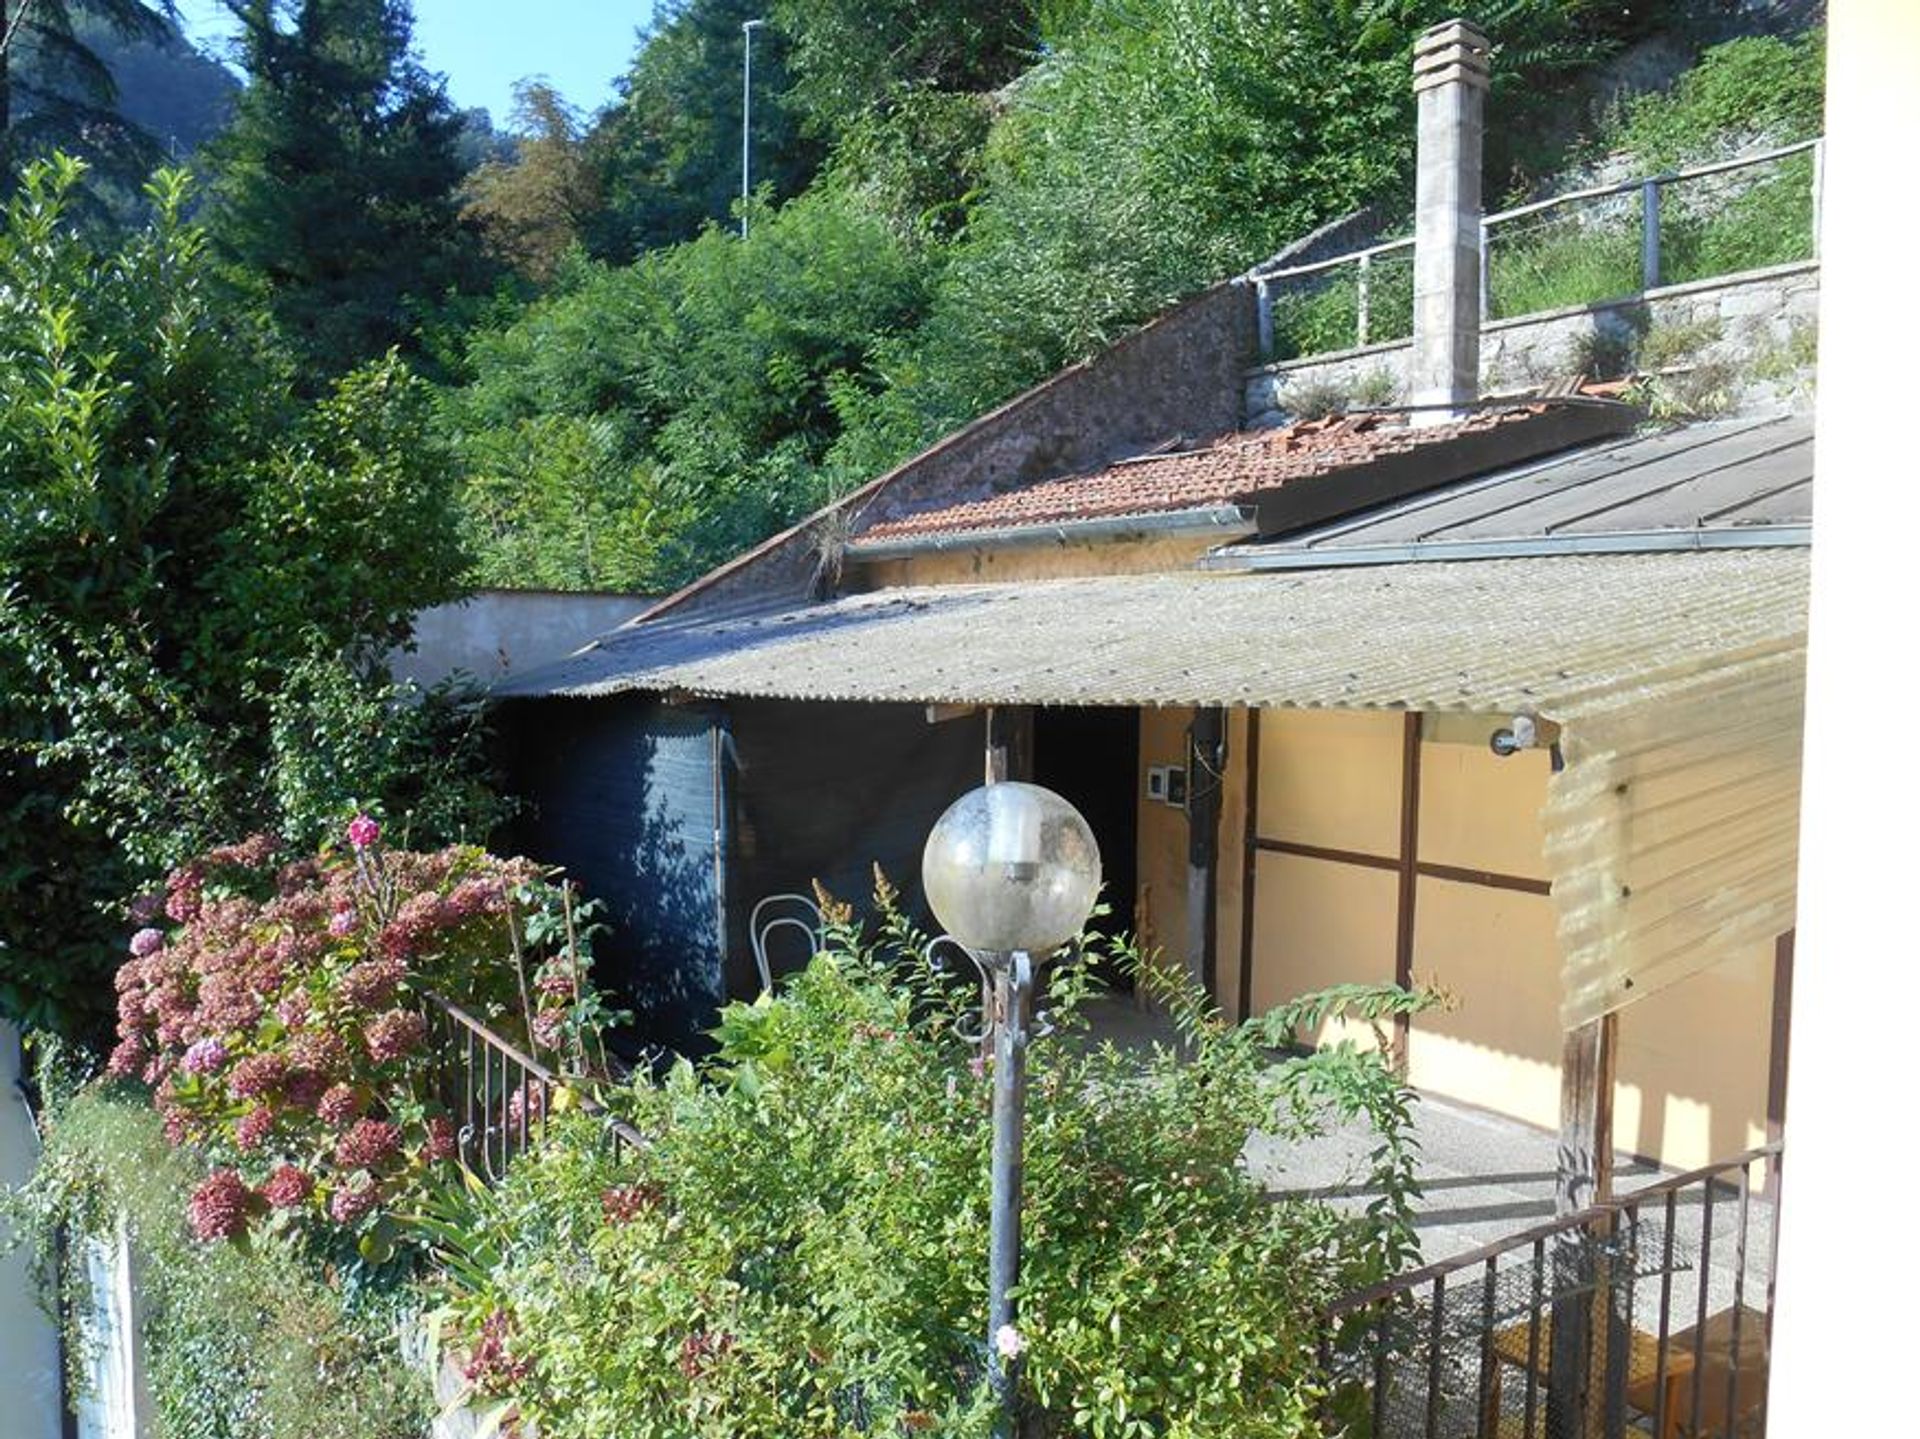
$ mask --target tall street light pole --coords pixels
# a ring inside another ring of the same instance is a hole
[[[1001,1410],[999,1433],[1010,1439],[1018,1432],[1019,1360],[1025,1346],[1012,1293],[1019,1283],[1027,1064],[1037,964],[1080,933],[1096,902],[1100,883],[1099,847],[1083,817],[1065,799],[1039,786],[1003,781],[975,789],[954,803],[935,824],[923,851],[922,876],[927,900],[937,919],[992,983],[994,1033],[987,1364],[989,1380]]]
[[[745,239],[748,232],[748,208],[751,196],[751,119],[752,97],[752,53],[753,31],[766,25],[764,19],[753,19],[742,22],[744,59],[743,72],[743,109],[741,147],[741,192],[742,206],[740,222],[741,237]]]

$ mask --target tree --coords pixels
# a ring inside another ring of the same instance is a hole
[[[460,221],[456,193],[463,174],[458,153],[462,125],[437,77],[426,72],[411,52],[411,8],[402,0],[226,0],[242,27],[241,52],[249,82],[227,133],[210,148],[214,241],[232,279],[260,303],[303,359],[303,384],[340,374],[397,346],[414,352],[420,313],[450,294],[484,288],[487,276],[475,232]]]
[[[0,510],[0,967],[0,1014],[83,1029],[112,1001],[106,978],[125,939],[118,905],[135,885],[207,842],[285,824],[276,735],[339,729],[339,688],[316,680],[314,665],[347,666],[363,696],[376,693],[377,662],[421,607],[452,597],[465,566],[452,509],[451,468],[427,431],[427,389],[390,356],[346,377],[310,407],[283,398],[293,361],[214,284],[203,234],[182,219],[189,195],[183,175],[165,171],[149,190],[155,219],[136,235],[102,246],[69,223],[81,166],[63,157],[27,169],[0,233]],[[337,793],[302,797],[301,808],[345,802]]]
[[[516,86],[511,157],[484,161],[467,178],[461,189],[462,217],[478,224],[494,257],[539,284],[551,282],[562,256],[578,242],[581,226],[597,209],[600,199],[599,180],[586,155],[580,116],[551,85],[525,80]]]
[[[763,0],[679,0],[659,7],[621,86],[621,98],[594,129],[591,144],[606,204],[587,234],[591,250],[599,257],[624,263],[646,250],[692,238],[708,223],[726,221],[739,194],[745,21],[763,16]],[[753,169],[756,185],[777,201],[799,193],[813,176],[823,154],[822,145],[802,135],[784,97],[789,85],[784,39],[776,27],[759,28],[753,41]]]
[[[110,70],[78,30],[89,20],[122,38],[160,42],[171,33],[168,22],[176,11],[170,0],[0,0],[0,194],[6,193],[20,163],[60,146],[123,170],[150,168],[155,154],[149,141],[115,111],[116,86]]]
[[[912,325],[925,299],[926,267],[876,217],[829,191],[799,198],[756,224],[747,240],[717,228],[621,269],[579,260],[563,266],[555,290],[510,323],[474,334],[464,362],[471,381],[447,394],[442,421],[467,470],[466,506],[483,582],[645,590],[681,583],[794,518],[819,501],[817,464],[840,431],[842,409],[876,385],[868,359],[882,337]]]

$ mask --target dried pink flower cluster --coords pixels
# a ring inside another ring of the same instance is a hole
[[[386,1005],[397,991],[406,974],[406,965],[398,959],[378,959],[359,962],[347,971],[336,984],[335,994],[341,1003],[353,1009],[371,1011]]]
[[[337,1223],[343,1225],[355,1224],[378,1206],[381,1195],[379,1185],[369,1179],[359,1183],[350,1183],[334,1190],[327,1207],[329,1216]]]
[[[247,1213],[253,1197],[247,1185],[237,1172],[229,1168],[221,1168],[213,1171],[195,1190],[188,1202],[188,1222],[195,1237],[203,1241],[232,1238],[246,1227]]]
[[[369,1057],[377,1064],[387,1064],[417,1050],[426,1039],[427,1029],[425,1018],[413,1011],[395,1009],[386,1012],[369,1021],[364,1030],[364,1041]]]
[[[209,1145],[239,1165],[216,1169],[194,1193],[188,1219],[202,1238],[231,1237],[268,1206],[354,1226],[414,1181],[424,1166],[442,1164],[458,1155],[458,1131],[444,1114],[401,1123],[393,1107],[429,1090],[428,1022],[406,996],[436,989],[487,1011],[514,1007],[523,996],[503,918],[522,889],[541,882],[537,866],[457,847],[431,853],[378,851],[378,825],[363,815],[349,831],[354,856],[280,862],[277,843],[263,835],[211,851],[169,875],[165,888],[130,905],[137,927],[116,980],[119,1024],[109,1073],[150,1084],[170,1143]],[[540,1011],[522,1018],[550,1048],[564,1032],[561,1010],[579,996],[584,967],[564,958],[539,971]],[[544,1090],[516,1103],[510,1118],[531,1123],[546,1111]]]
[[[315,1181],[309,1173],[293,1164],[283,1163],[276,1167],[260,1190],[261,1195],[271,1207],[282,1210],[300,1208],[314,1191]]]
[[[262,1105],[247,1111],[234,1125],[234,1142],[240,1150],[250,1152],[259,1149],[274,1127],[275,1115],[271,1107]]]
[[[334,1162],[343,1169],[372,1169],[386,1163],[398,1154],[401,1146],[401,1134],[397,1124],[363,1117],[339,1138],[334,1150]]]
[[[495,1308],[482,1322],[463,1371],[465,1377],[486,1392],[497,1393],[523,1382],[531,1372],[531,1362],[512,1358],[507,1342],[514,1326],[511,1315],[505,1309]]]
[[[458,1151],[458,1134],[451,1120],[443,1116],[436,1116],[428,1120],[426,1138],[421,1150],[422,1157],[430,1164],[437,1164],[453,1158]]]
[[[343,1127],[361,1113],[361,1100],[356,1090],[349,1084],[343,1082],[332,1085],[320,1097],[315,1107],[316,1115],[322,1122],[335,1127]]]
[[[271,1093],[278,1089],[285,1079],[288,1067],[285,1059],[281,1055],[270,1053],[258,1053],[243,1058],[234,1066],[228,1078],[228,1091],[235,1100],[255,1099]]]
[[[347,825],[346,835],[350,845],[356,850],[367,850],[378,841],[381,831],[379,824],[369,815],[362,813]]]

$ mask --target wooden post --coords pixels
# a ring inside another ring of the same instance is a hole
[[[1189,831],[1187,902],[1187,970],[1212,1000],[1217,998],[1216,925],[1218,834],[1227,750],[1225,711],[1218,708],[1196,709],[1189,731],[1187,800]]]
[[[1403,718],[1401,784],[1401,803],[1394,983],[1404,989],[1412,989],[1416,899],[1418,884],[1418,857],[1420,770],[1422,754],[1423,718],[1420,712],[1410,711]],[[1409,1070],[1411,1018],[1403,1013],[1394,1019],[1394,1065],[1403,1078]]]
[[[1259,811],[1260,709],[1250,708],[1247,712],[1244,747],[1246,751],[1246,785],[1243,837],[1238,1019],[1244,1023],[1251,1015],[1255,933]]]
[[[1556,1216],[1564,1218],[1583,1211],[1611,1194],[1613,1134],[1612,1129],[1617,1017],[1610,1014],[1564,1034],[1561,1079],[1561,1119],[1555,1200]],[[1556,1239],[1553,1252],[1552,1340],[1549,1367],[1547,1432],[1557,1439],[1587,1439],[1594,1387],[1597,1327],[1608,1320],[1604,1275],[1594,1256],[1593,1235],[1577,1228]]]
[[[987,709],[984,779],[988,784],[1006,781],[1031,781],[1033,765],[1033,718],[1030,706],[994,706]]]

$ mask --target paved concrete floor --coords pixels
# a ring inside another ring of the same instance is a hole
[[[1422,1190],[1415,1222],[1426,1263],[1456,1257],[1552,1219],[1558,1138],[1549,1132],[1435,1095],[1422,1095],[1415,1114]],[[1641,1211],[1640,1266],[1645,1275],[1632,1295],[1636,1317],[1650,1332],[1657,1330],[1663,1274],[1672,1275],[1666,1286],[1670,1331],[1679,1331],[1698,1317],[1699,1273],[1706,1277],[1708,1314],[1730,1307],[1736,1294],[1747,1309],[1765,1308],[1771,1262],[1772,1204],[1762,1193],[1749,1196],[1743,1232],[1738,1189],[1729,1184],[1689,1187],[1675,1199],[1672,1217],[1674,1244],[1671,1264],[1665,1249],[1667,1211],[1664,1199],[1650,1200]],[[1373,1196],[1365,1183],[1368,1135],[1356,1125],[1301,1143],[1255,1130],[1243,1156],[1251,1172],[1275,1194],[1306,1194],[1358,1210]],[[1094,1001],[1088,1011],[1096,1038],[1135,1047],[1173,1041],[1165,1019],[1136,1007],[1127,996],[1109,995]],[[1616,1154],[1614,1192],[1623,1195],[1673,1176],[1673,1172],[1629,1154]]]

